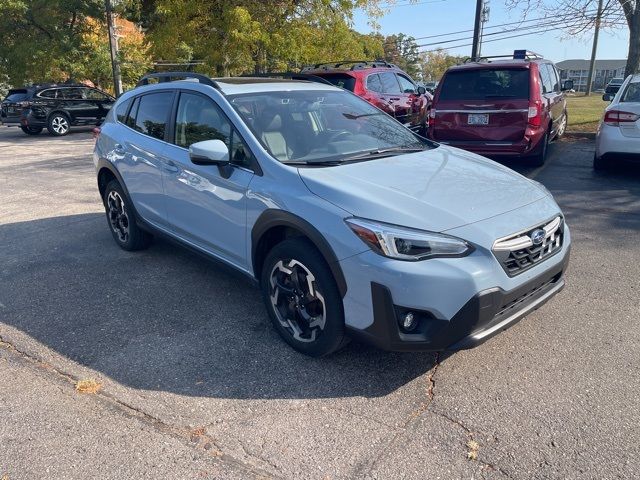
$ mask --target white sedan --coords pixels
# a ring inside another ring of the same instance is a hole
[[[604,115],[599,125],[596,137],[596,150],[594,160],[594,169],[599,170],[603,169],[617,161],[635,161],[640,162],[640,74],[635,74],[627,77],[613,99],[605,93],[603,100],[611,100],[611,104],[605,109]]]

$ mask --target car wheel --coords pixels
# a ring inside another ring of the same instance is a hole
[[[70,122],[68,117],[64,114],[60,113],[55,113],[49,118],[48,123],[47,129],[50,134],[54,136],[63,136],[69,133],[70,127]]]
[[[594,170],[598,171],[602,171],[606,169],[607,166],[604,161],[602,157],[599,157],[595,154],[594,153],[593,166]]]
[[[559,139],[563,137],[566,131],[566,130],[568,123],[568,113],[565,111],[562,119],[557,131],[556,138],[557,139]]]
[[[343,305],[335,280],[324,258],[309,240],[300,237],[286,240],[276,245],[269,253],[264,262],[261,279],[261,287],[265,303],[270,317],[275,328],[285,341],[295,349],[309,356],[318,357],[332,353],[348,343],[348,338],[345,333]]]
[[[530,165],[537,167],[543,166],[546,161],[548,149],[549,141],[549,134],[547,131],[544,136],[540,142],[539,151],[538,153],[530,158]]]
[[[140,250],[148,247],[152,238],[150,234],[140,228],[137,224],[135,214],[131,205],[121,186],[116,180],[112,180],[106,187],[103,198],[109,227],[115,241],[122,249],[130,251]]]
[[[41,133],[43,129],[42,127],[20,126],[21,130],[26,134],[31,135],[37,135]]]

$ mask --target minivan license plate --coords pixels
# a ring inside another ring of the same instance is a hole
[[[487,114],[469,114],[468,117],[468,124],[471,125],[488,125],[489,121],[489,115]]]

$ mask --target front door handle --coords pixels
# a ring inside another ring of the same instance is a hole
[[[179,170],[178,166],[172,161],[170,160],[166,160],[163,162],[165,171],[169,173],[177,173]]]
[[[120,155],[124,155],[126,152],[125,148],[120,144],[115,144],[114,147],[113,151],[117,154]]]

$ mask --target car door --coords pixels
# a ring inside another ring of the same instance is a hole
[[[395,74],[392,72],[380,72],[379,75],[382,87],[382,92],[391,111],[392,116],[393,116],[402,122],[402,118],[406,116],[406,109],[403,109],[400,103],[401,97],[401,92],[399,84]]]
[[[559,73],[553,64],[547,64],[553,87],[554,95],[552,105],[552,113],[554,129],[554,133],[556,133],[562,121],[566,111],[566,97],[562,89]]]
[[[407,77],[401,74],[396,74],[401,90],[400,99],[396,108],[397,112],[401,112],[399,118],[398,118],[403,124],[416,125],[420,125],[421,115],[424,105],[424,98],[417,94],[417,86]]]
[[[99,106],[85,97],[87,88],[82,87],[69,87],[63,88],[58,92],[58,98],[62,97],[61,103],[62,105],[62,109],[71,116],[71,121],[79,123],[86,123],[88,118],[95,118],[98,114],[99,110]]]
[[[173,115],[173,132],[171,142],[167,150],[167,156],[171,158],[163,173],[167,203],[167,216],[170,227],[175,234],[229,262],[246,268],[246,198],[248,186],[254,175],[251,168],[252,155],[242,139],[222,110],[209,96],[195,92],[181,91]],[[194,143],[218,138],[229,146],[231,162],[229,166],[197,165],[191,161],[188,148]]]
[[[96,106],[97,110],[94,117],[86,117],[96,120],[96,123],[100,123],[108,113],[115,100],[114,98],[99,90],[92,88],[86,88],[83,95],[86,100]]]
[[[365,82],[365,92],[362,98],[391,116],[394,116],[394,110],[392,102],[390,104],[388,97],[383,92],[382,84],[379,76],[376,72],[367,76]]]
[[[545,103],[545,109],[552,124],[551,131],[552,136],[557,128],[561,115],[562,114],[558,111],[562,109],[560,105],[562,97],[559,92],[555,92],[556,84],[556,77],[552,65],[547,63],[542,63],[538,65],[543,88],[543,100]]]
[[[138,214],[145,220],[159,226],[166,226],[166,211],[162,170],[168,162],[165,153],[167,149],[165,138],[174,92],[166,90],[147,93],[135,98],[125,119],[125,124],[128,128],[113,146],[113,150],[110,154],[124,181]]]

